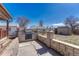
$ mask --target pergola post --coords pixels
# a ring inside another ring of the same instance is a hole
[[[7,25],[6,29],[7,33],[7,38],[8,36],[9,31],[8,33],[9,30],[9,21],[7,19],[6,23],[7,21]]]

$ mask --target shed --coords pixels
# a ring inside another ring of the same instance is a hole
[[[66,26],[60,26],[62,27],[58,27],[57,30],[57,34],[68,35],[70,35],[72,33],[70,28]]]

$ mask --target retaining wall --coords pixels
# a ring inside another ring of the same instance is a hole
[[[57,51],[63,55],[68,56],[79,56],[79,46],[72,44],[64,42],[54,39],[52,39],[51,42],[51,48],[55,49]]]
[[[48,47],[50,47],[58,52],[61,54],[66,56],[79,56],[79,46],[73,44],[67,43],[67,42],[60,41],[52,38],[53,36],[51,35],[52,37],[50,37],[50,35],[49,35],[49,38],[45,36],[43,36],[44,35],[38,34],[38,40],[40,40],[42,42],[45,43]],[[51,38],[52,38],[52,39]]]

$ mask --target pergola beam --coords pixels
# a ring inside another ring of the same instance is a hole
[[[6,10],[2,4],[0,4],[0,11],[4,17],[6,17],[5,21],[6,20],[8,20],[12,18],[10,14],[7,10],[7,8]]]

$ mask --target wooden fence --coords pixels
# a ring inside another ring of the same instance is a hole
[[[3,29],[0,29],[0,39],[6,37],[7,33],[7,31]]]

